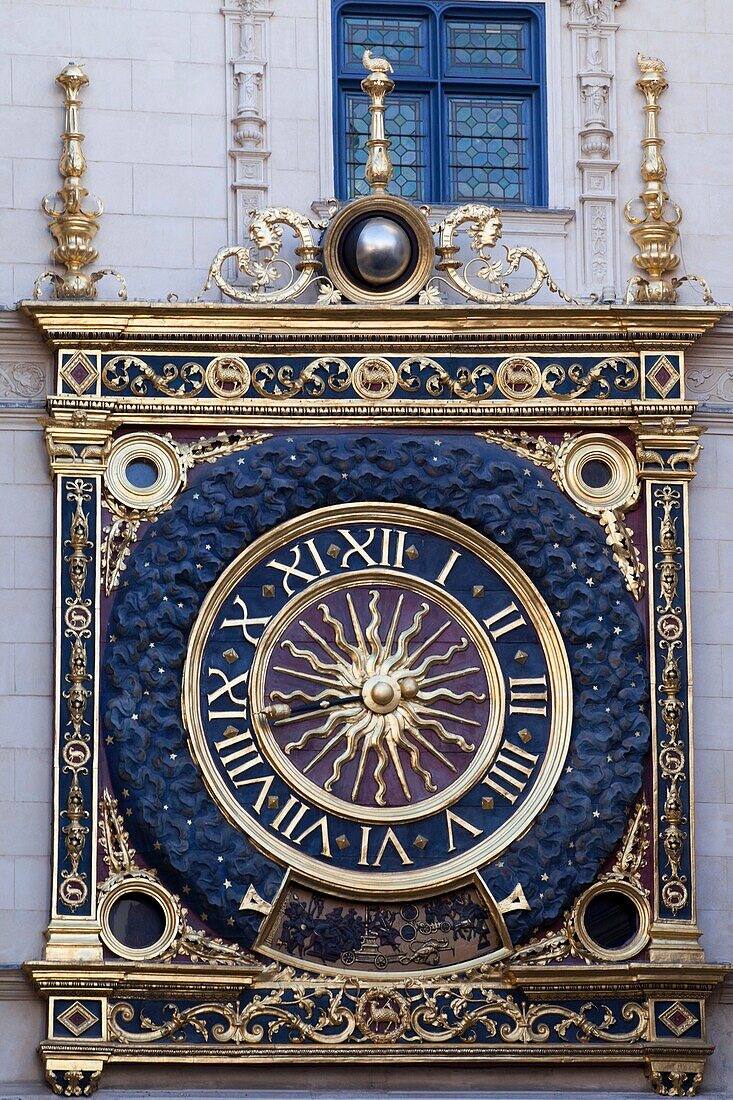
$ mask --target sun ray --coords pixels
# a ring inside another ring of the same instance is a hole
[[[397,738],[397,742],[400,747],[404,748],[408,755],[414,772],[422,779],[425,790],[429,792],[435,792],[438,786],[434,783],[431,772],[422,765],[418,748],[410,742],[406,735],[406,730],[398,733]],[[445,761],[450,768],[451,766],[450,762]],[[430,747],[428,742],[425,742],[426,746]]]
[[[410,657],[407,663],[407,668],[412,668],[415,662],[422,654],[427,649],[438,639],[451,624],[451,620],[448,620],[440,627],[428,638],[422,643]]]
[[[340,728],[334,735],[320,750],[316,756],[309,761],[307,765],[303,768],[303,772],[306,773],[328,754],[342,736]],[[353,723],[350,728],[352,734],[360,729],[363,724],[365,729],[367,724],[369,715],[365,714],[358,721]]]
[[[422,686],[419,695],[420,701],[437,701],[443,699],[455,702],[462,702],[469,700],[476,702],[484,702],[487,698],[485,693],[477,693],[471,690],[458,694],[445,688],[440,689],[430,692],[423,691]]]
[[[379,636],[379,628],[382,620],[379,611],[380,594],[378,590],[371,590],[370,594],[371,598],[369,603],[370,619],[366,629],[366,637],[371,649],[368,662],[368,671],[373,674],[377,662],[382,654],[381,643]]]
[[[447,669],[432,676],[423,675],[434,666],[449,666],[455,656],[469,648],[466,636],[436,651],[435,646],[454,620],[447,618],[422,641],[418,640],[431,605],[425,601],[410,613],[409,625],[400,632],[406,594],[400,593],[388,618],[384,643],[379,635],[386,620],[379,609],[387,597],[381,589],[371,588],[366,606],[358,608],[350,591],[345,594],[349,620],[340,618],[327,601],[317,605],[323,622],[332,638],[322,636],[305,620],[297,621],[315,648],[298,646],[288,638],[279,644],[298,662],[307,664],[310,670],[274,665],[274,670],[318,688],[300,686],[272,691],[269,698],[284,701],[299,700],[315,708],[271,724],[275,726],[304,722],[309,728],[283,746],[287,755],[312,747],[313,755],[300,765],[304,775],[330,759],[330,773],[322,786],[329,793],[342,781],[349,782],[351,802],[357,802],[369,774],[375,782],[368,797],[378,806],[412,802],[416,798],[415,776],[428,793],[439,789],[427,756],[455,775],[458,771],[457,751],[472,754],[475,745],[446,725],[482,727],[480,721],[441,709],[440,704],[484,703],[488,696],[473,683],[460,692],[452,689],[453,681],[483,672],[479,665]],[[383,704],[374,687],[373,676],[395,689],[394,705]],[[409,678],[417,681],[418,687],[401,695],[400,686]],[[347,636],[346,624],[350,620],[354,641]],[[345,703],[342,697],[361,694]],[[396,781],[390,790],[389,775]]]
[[[324,789],[330,791],[335,783],[340,779],[343,766],[355,757],[359,744],[362,740],[366,743],[371,722],[371,717],[367,712],[360,720],[352,724],[345,737],[346,744],[344,750],[334,762],[331,774],[324,784]]]
[[[400,667],[406,659],[409,644],[419,633],[423,619],[429,610],[429,605],[423,603],[414,615],[412,624],[398,638],[395,654],[391,658],[387,654],[383,668],[385,672],[389,672],[394,668]]]
[[[409,732],[411,737],[420,744],[438,760],[455,773],[457,770],[453,762],[437,749],[417,728],[409,726],[405,723],[405,730]],[[415,759],[419,760],[419,750]]]
[[[274,665],[273,670],[301,678],[316,683],[330,685],[334,683],[333,676],[327,677],[314,675],[298,669]],[[341,680],[343,686],[352,686],[344,677]]]
[[[325,653],[335,661],[338,666],[344,664],[344,660],[343,655],[338,654],[328,643],[325,639],[320,636],[311,626],[302,620],[299,620],[299,624],[304,631],[310,636],[313,641],[323,649]]]
[[[387,790],[387,785],[384,779],[384,773],[387,767],[389,760],[384,742],[381,738],[373,737],[374,743],[372,747],[377,756],[377,764],[374,771],[374,778],[377,784],[377,791],[375,795],[375,800],[379,806],[385,805],[385,797]]]
[[[456,679],[462,676],[476,673],[482,670],[477,666],[472,666],[454,670],[421,680],[421,689],[443,681],[447,679]],[[410,675],[408,672],[406,675]]]
[[[294,751],[300,750],[310,743],[312,740],[329,735],[336,725],[343,723],[348,716],[343,714],[343,707],[336,711],[331,711],[322,726],[304,732],[298,741],[288,743],[284,748],[285,753],[289,755]]]
[[[286,639],[281,642],[282,649],[283,647],[293,656],[299,659],[306,661],[314,671],[321,672],[331,672],[337,675],[341,670],[339,666],[329,664],[323,661],[310,650],[301,649],[290,639]]]
[[[416,724],[432,731],[436,733],[444,743],[457,745],[463,752],[471,752],[475,748],[474,744],[467,741],[461,735],[446,729],[444,725],[436,719],[422,716],[414,710],[412,706],[406,706],[405,709]]]
[[[465,724],[480,727],[482,723],[466,717],[455,715],[449,712],[446,712],[434,707],[418,703],[416,709],[427,714],[449,719],[460,724]]]
[[[364,636],[363,630],[354,606],[351,594],[347,592],[346,597],[347,607],[348,605],[351,620],[354,631],[357,648],[360,648],[362,652],[366,650],[366,640]]]
[[[339,689],[335,687],[329,687],[316,694],[309,694],[299,689],[287,693],[280,690],[273,690],[270,694],[270,700],[273,701],[277,700],[285,702],[289,702],[296,699],[300,699],[305,702],[316,703],[329,698],[338,698],[340,693]]]
[[[344,652],[350,659],[355,669],[361,670],[363,665],[362,656],[358,648],[348,641],[345,635],[343,624],[331,612],[326,604],[322,603],[317,607],[321,613],[324,623],[333,629],[335,642]]]
[[[432,655],[427,657],[421,666],[416,669],[413,667],[408,666],[407,672],[414,677],[421,678],[423,674],[435,664],[444,663],[449,660],[458,652],[463,652],[468,646],[468,640],[464,638],[460,643],[454,643],[444,654]]]
[[[391,650],[394,642],[394,638],[397,630],[405,595],[401,592],[397,601],[393,615],[384,644],[383,651],[387,655]]]

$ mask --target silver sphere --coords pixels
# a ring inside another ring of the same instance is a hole
[[[353,263],[357,273],[365,282],[377,286],[392,283],[404,273],[410,263],[412,252],[410,238],[404,229],[396,222],[389,218],[378,216],[368,219],[353,228],[347,246],[353,257]]]

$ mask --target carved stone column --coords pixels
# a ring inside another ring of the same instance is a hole
[[[579,245],[578,250],[579,284],[583,293],[601,295],[605,287],[617,291],[620,285],[619,248],[619,220],[617,206],[614,136],[616,113],[614,84],[615,64],[615,8],[624,0],[560,0],[570,8],[568,25],[572,38],[573,64],[576,77],[576,94],[574,104],[575,125],[578,135],[578,160],[579,180],[578,207]]]
[[[268,23],[271,12],[267,9],[266,0],[228,0],[221,12],[224,16],[229,70],[227,81],[227,111],[229,125],[229,241],[240,242],[246,239],[250,210],[267,207],[269,194],[268,101],[266,73],[268,53]]]
[[[649,620],[651,665],[654,786],[657,805],[654,842],[657,846],[653,920],[651,930],[650,959],[655,962],[693,962],[703,960],[695,909],[694,794],[692,767],[692,683],[690,622],[688,489],[701,448],[699,437],[705,429],[689,424],[688,419],[669,416],[656,421],[647,421],[637,426],[637,457],[647,496],[648,536]]]

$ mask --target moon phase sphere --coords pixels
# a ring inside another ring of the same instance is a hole
[[[403,227],[391,218],[378,216],[359,221],[349,230],[345,243],[345,257],[352,272],[366,283],[375,286],[383,286],[393,283],[402,276],[408,267],[412,256],[412,248],[409,236]]]

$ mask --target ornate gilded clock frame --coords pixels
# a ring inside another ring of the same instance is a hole
[[[685,394],[684,350],[718,321],[721,310],[659,307],[390,307],[388,315],[367,306],[241,306],[198,303],[33,302],[24,306],[57,358],[56,389],[48,402],[47,441],[56,488],[56,700],[53,904],[44,959],[27,963],[27,971],[48,1005],[48,1036],[39,1047],[50,1085],[60,1095],[89,1095],[109,1063],[227,1063],[350,1060],[639,1065],[661,1095],[693,1095],[710,1052],[704,1004],[725,970],[704,960],[696,919],[687,498],[702,435]],[[263,439],[297,431],[392,431],[408,441],[456,430],[523,459],[529,470],[547,473],[567,498],[600,525],[628,593],[642,601],[647,583],[651,742],[646,780],[614,856],[553,927],[520,943],[511,943],[503,916],[532,902],[519,891],[504,899],[482,894],[498,930],[497,951],[467,970],[441,964],[399,976],[300,963],[267,946],[278,898],[267,904],[254,888],[244,902],[263,924],[252,953],[214,934],[136,855],[128,835],[124,790],[110,790],[101,717],[102,608],[122,582],[137,538],[179,498],[194,467],[258,447]],[[139,956],[116,941],[107,917],[115,898],[131,886],[159,901],[166,914],[160,940]],[[638,935],[623,951],[606,953],[587,934],[583,911],[610,881],[639,909]],[[125,479],[126,461],[142,454],[156,469],[154,491],[138,490]],[[584,463],[600,456],[613,471],[612,490],[601,494],[582,478]],[[475,387],[477,365],[487,366],[503,384],[482,397]],[[546,389],[551,364],[564,369],[567,386]],[[338,361],[339,387],[329,386],[333,361]],[[412,375],[422,381],[405,389],[398,381]]]

